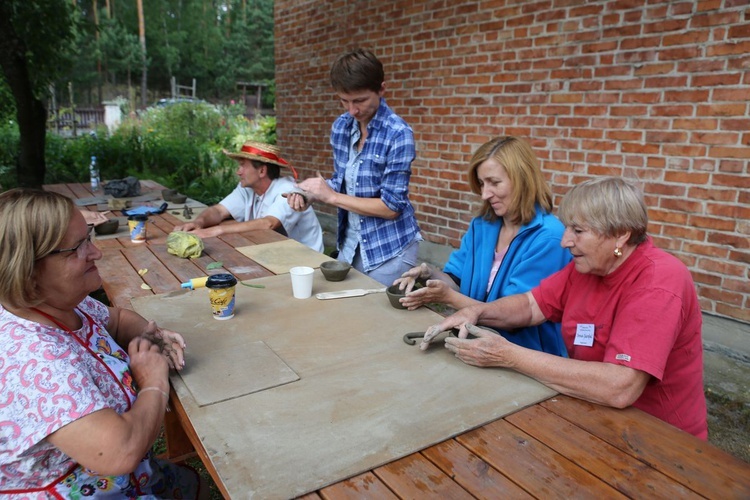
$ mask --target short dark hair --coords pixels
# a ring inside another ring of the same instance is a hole
[[[332,66],[330,74],[331,84],[334,90],[338,92],[350,92],[368,90],[379,92],[384,81],[384,72],[382,64],[373,53],[368,50],[359,48],[354,50],[339,57]]]
[[[257,161],[258,160],[252,160],[252,165],[256,170],[262,168],[260,167],[265,166],[267,171],[266,175],[272,180],[274,180],[280,177],[280,166],[275,164]]]

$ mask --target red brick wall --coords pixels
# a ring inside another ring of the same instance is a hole
[[[593,175],[618,175],[639,181],[646,193],[651,223],[649,229],[657,244],[680,258],[692,271],[705,312],[750,322],[750,52],[750,9],[747,0],[658,1],[510,0],[462,1],[275,0],[278,140],[286,156],[306,175],[333,170],[328,139],[331,122],[342,111],[328,83],[329,66],[338,55],[358,45],[372,49],[385,65],[388,104],[414,127],[417,149],[410,191],[425,238],[432,242],[457,246],[476,205],[465,178],[466,163],[476,146],[496,135],[519,135],[531,141],[556,194],[556,205],[569,187]]]

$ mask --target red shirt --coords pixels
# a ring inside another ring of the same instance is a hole
[[[572,262],[562,270],[544,280],[531,292],[547,320],[561,323],[563,336],[570,358],[587,361],[601,361],[625,366],[646,372],[652,377],[634,406],[702,439],[707,439],[706,403],[703,388],[703,367],[701,334],[702,316],[693,280],[685,265],[673,256],[655,247],[650,238],[643,243],[613,272],[606,276],[577,273]],[[593,346],[573,344],[580,325],[592,325],[594,333]]]

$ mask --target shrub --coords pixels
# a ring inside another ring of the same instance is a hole
[[[45,183],[49,184],[75,182],[85,182],[89,180],[89,168],[91,156],[98,156],[98,140],[93,136],[86,134],[77,138],[64,138],[48,131],[45,143],[45,160],[46,164]]]
[[[16,186],[17,182],[16,177],[16,166],[18,158],[19,144],[20,139],[17,125],[12,121],[4,121],[0,126],[0,179],[1,189],[6,189]]]
[[[129,165],[128,174],[151,179],[174,188],[193,198],[208,204],[216,203],[236,186],[237,180],[234,174],[236,163],[222,154],[222,149],[238,149],[246,139],[270,143],[275,143],[275,117],[263,117],[251,122],[244,117],[239,106],[219,107],[204,103],[181,102],[169,106],[149,108],[139,116],[129,120],[117,130],[109,142],[118,145],[116,159],[117,163]],[[109,173],[109,159],[105,153],[103,172]],[[115,160],[115,153],[110,160]]]
[[[87,182],[89,177],[90,156],[96,156],[102,179],[106,180],[123,178],[130,175],[143,179],[151,179],[174,188],[195,199],[207,204],[216,203],[236,186],[236,162],[222,154],[222,149],[238,150],[244,141],[251,140],[275,144],[275,117],[262,117],[251,121],[242,116],[240,106],[220,107],[200,103],[180,103],[169,106],[150,108],[139,115],[128,119],[110,136],[104,128],[94,135],[86,134],[76,138],[64,138],[48,131],[46,143],[46,170],[45,183]],[[19,138],[17,125],[11,122],[0,125],[0,172],[4,189],[12,186],[18,155]]]

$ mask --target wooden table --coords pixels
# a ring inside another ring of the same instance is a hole
[[[606,498],[623,497],[676,498],[750,498],[750,465],[637,409],[617,410],[558,395],[426,449],[304,496],[308,499],[367,498]],[[281,240],[281,236],[271,231],[260,231],[207,239],[204,256],[196,260],[165,258],[164,242],[167,234],[178,221],[168,213],[152,217],[147,244],[133,244],[126,238],[96,241],[105,255],[98,265],[107,295],[114,305],[130,308],[130,297],[174,291],[186,279],[204,275],[209,262],[220,261],[242,279],[270,276],[270,272],[235,250],[236,247]],[[219,474],[214,470],[174,391],[171,401],[174,410],[168,414],[165,425],[170,455],[183,456],[194,448],[225,495]],[[44,186],[74,198],[92,196],[84,184]],[[162,189],[154,183],[142,182],[145,189]],[[137,270],[146,268],[148,272],[141,277]],[[145,281],[151,290],[140,287]]]
[[[175,226],[184,223],[168,212],[149,216],[147,243],[132,243],[128,237],[108,239],[96,238],[96,245],[103,253],[103,258],[96,263],[103,280],[103,288],[112,305],[131,309],[130,298],[173,291],[180,288],[180,284],[194,278],[207,275],[207,265],[215,262],[222,262],[225,269],[243,280],[272,275],[272,273],[235,250],[238,247],[284,240],[285,237],[273,231],[258,231],[241,235],[237,234],[203,240],[206,248],[199,259],[175,259],[166,251],[166,238]],[[56,184],[44,186],[46,190],[57,192],[76,199],[93,196],[86,184]],[[159,191],[164,187],[152,181],[141,181],[142,192]],[[137,273],[142,269],[148,270],[142,276]],[[122,214],[118,211],[112,211],[116,217]],[[96,206],[88,206],[88,210],[96,210]],[[141,286],[145,283],[150,289]]]

